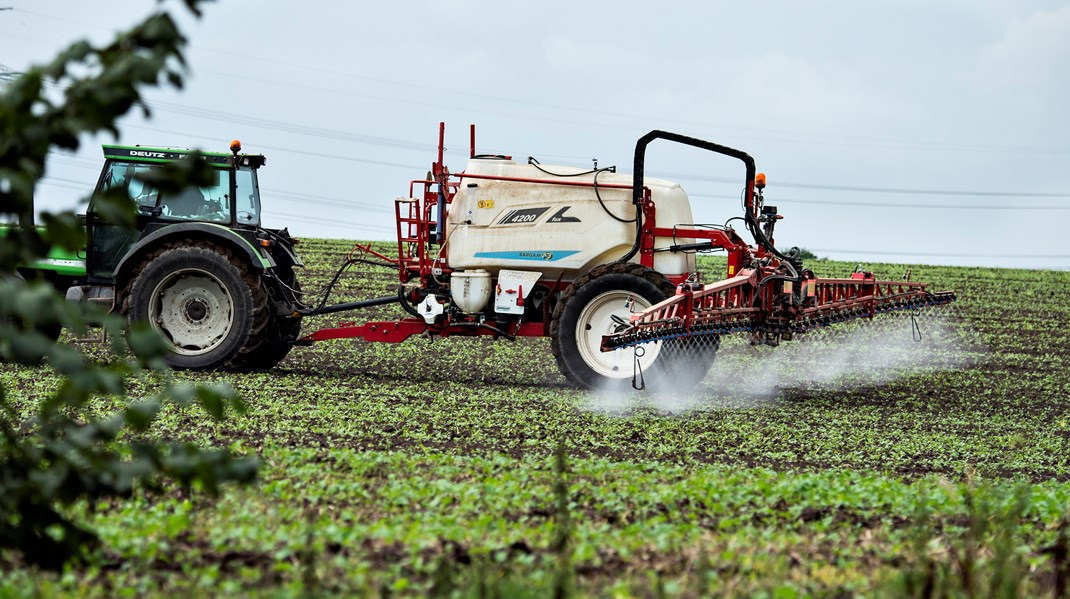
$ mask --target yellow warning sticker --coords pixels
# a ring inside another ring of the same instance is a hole
[[[477,207],[481,209],[490,209],[494,208],[494,199],[487,199],[485,200],[479,200],[477,203]]]
[[[735,266],[733,265],[729,265],[728,268],[728,275],[730,276],[734,276],[735,272]]]

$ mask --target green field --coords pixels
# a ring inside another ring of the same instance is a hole
[[[913,266],[913,279],[958,292],[959,301],[949,309],[918,317],[922,340],[914,342],[909,315],[808,335],[774,349],[726,339],[710,375],[695,393],[592,395],[566,386],[545,340],[413,339],[399,345],[338,341],[297,349],[272,372],[253,374],[178,374],[195,381],[229,381],[243,396],[248,411],[217,424],[196,408],[169,407],[152,434],[229,447],[262,458],[261,479],[256,487],[230,488],[217,499],[179,490],[75,508],[77,518],[100,533],[105,543],[87,563],[58,574],[32,571],[13,554],[0,554],[0,596],[276,595],[550,596],[561,588],[589,596],[828,595],[902,596],[934,585],[937,592],[1002,596],[1057,594],[1067,575],[1067,526],[1070,500],[1070,272]],[[49,369],[1,365],[0,376],[12,402],[29,419],[38,398],[59,384]],[[352,244],[311,239],[299,247],[309,267],[301,282],[307,291],[324,286]],[[394,293],[397,272],[367,267],[344,278],[333,299],[347,301]],[[341,321],[401,317],[400,310],[387,306],[351,316],[309,319],[305,331]],[[816,260],[806,265],[822,276],[845,276],[856,264]],[[899,278],[908,266],[868,263],[878,277]],[[718,279],[724,261],[701,260],[706,281]],[[146,393],[156,381],[132,381],[131,396]],[[99,400],[100,415],[120,407],[114,399]],[[94,359],[108,359],[99,346],[84,346]],[[567,456],[562,470],[554,453],[560,445]]]

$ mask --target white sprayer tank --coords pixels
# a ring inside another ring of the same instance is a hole
[[[597,265],[617,260],[629,251],[635,240],[635,223],[617,221],[606,211],[628,222],[635,218],[635,209],[631,200],[632,175],[607,172],[599,173],[597,180],[601,204],[591,185],[595,174],[577,175],[585,169],[540,165],[552,173],[577,176],[559,177],[546,174],[534,166],[497,158],[472,158],[468,163],[449,211],[446,228],[448,265],[455,270],[483,269],[496,276],[500,269],[538,270],[544,279],[556,279],[561,273],[567,281]],[[648,178],[643,182],[651,191],[656,208],[656,225],[664,228],[693,222],[689,199],[677,183]],[[677,275],[695,271],[694,254],[664,251],[655,253],[654,269],[665,275]],[[655,248],[694,242],[689,238],[656,237]],[[477,176],[532,180],[541,182],[486,179]],[[585,182],[584,186],[553,184]],[[628,188],[608,188],[607,185],[622,185]],[[637,253],[631,261],[640,261]]]

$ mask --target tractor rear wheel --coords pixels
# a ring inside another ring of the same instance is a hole
[[[302,316],[286,316],[280,315],[272,308],[269,315],[267,325],[262,334],[263,339],[261,343],[247,355],[242,366],[243,370],[266,370],[275,366],[288,355],[300,333]],[[292,270],[288,269],[276,273],[282,281],[292,289],[300,293],[301,286]]]
[[[300,334],[301,317],[283,317],[272,315],[266,330],[268,337],[254,350],[247,357],[240,369],[250,371],[267,370],[275,366],[286,357],[294,346],[293,340]]]
[[[259,277],[249,266],[224,248],[213,244],[205,244],[198,247],[172,244],[161,248],[149,255],[131,285],[126,306],[127,317],[132,321],[146,321],[168,342],[170,350],[165,360],[174,368],[203,370],[240,368],[246,357],[260,344],[259,334],[267,325],[267,298]]]
[[[608,352],[600,351],[602,336],[620,331],[633,312],[643,311],[674,293],[675,287],[661,274],[641,265],[630,263],[612,263],[596,267],[576,280],[564,294],[555,308],[550,330],[551,348],[561,371],[572,384],[591,390],[606,391],[628,390],[641,381],[654,390],[690,390],[704,378],[715,356],[718,346],[718,338],[676,340],[650,343],[634,348],[624,348]]]

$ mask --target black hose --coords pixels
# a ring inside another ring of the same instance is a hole
[[[528,156],[528,164],[533,166],[539,171],[551,176],[560,177],[574,177],[594,174],[593,185],[596,197],[604,212],[612,218],[623,223],[630,223],[635,222],[635,219],[625,219],[617,216],[610,211],[601,197],[598,187],[598,176],[603,172],[616,172],[616,166],[612,166],[601,169],[597,168],[582,172],[569,174],[557,173],[548,170],[542,167],[536,158]]]
[[[321,305],[314,310],[310,310],[300,311],[303,316],[311,316],[334,313],[353,310],[384,305],[397,302],[399,298],[395,296],[384,296],[382,297],[327,306]]]
[[[642,241],[642,206],[643,196],[646,146],[656,139],[662,139],[710,151],[738,159],[745,163],[746,175],[745,181],[749,184],[754,181],[756,170],[754,159],[743,151],[699,139],[659,130],[653,130],[639,139],[635,145],[632,193],[632,202],[636,208],[636,227],[635,240],[632,248],[617,262],[627,262],[639,252]]]
[[[423,318],[423,317],[416,308],[412,307],[405,296],[405,285],[398,285],[398,300],[404,310],[411,315],[416,317]]]
[[[774,274],[765,277],[760,281],[756,287],[754,298],[752,301],[752,307],[758,306],[757,305],[761,296],[761,291],[767,282],[778,280],[790,281],[794,283],[799,281],[799,278],[786,275]]]
[[[323,308],[326,304],[331,292],[346,269],[353,264],[353,261],[348,259],[342,263],[342,264],[332,279],[325,288],[323,295],[318,305],[314,311],[318,311]]]
[[[633,246],[618,262],[627,262],[640,250],[642,236],[641,215],[642,195],[644,176],[646,146],[656,139],[664,139],[739,159],[744,163],[746,171],[745,181],[747,185],[752,185],[756,174],[756,166],[753,158],[743,151],[699,139],[659,130],[653,130],[639,139],[636,144],[634,157],[633,180],[633,203],[636,207],[636,234]],[[760,224],[750,208],[745,206],[744,220],[756,243],[786,263],[789,259],[777,250],[761,230]],[[799,280],[799,275],[789,263],[788,267],[795,275],[795,280]],[[744,189],[745,198],[748,190]]]
[[[375,261],[361,258],[347,258],[342,264],[324,290],[318,306],[313,311],[315,312],[321,310],[326,304],[334,287],[337,283],[344,272],[353,264],[360,263],[373,266],[394,268],[396,265],[388,263]]]
[[[619,222],[626,223],[631,223],[636,221],[636,219],[625,219],[617,216],[610,211],[601,197],[598,188],[597,180],[600,173],[607,169],[601,169],[596,171],[594,177],[593,184],[596,197],[605,213]]]
[[[528,156],[528,164],[533,166],[538,170],[548,175],[559,177],[574,177],[583,176],[603,171],[616,172],[616,165],[600,169],[596,168],[590,170],[577,173],[566,174],[562,173],[556,173],[543,168],[538,160],[531,156]]]

